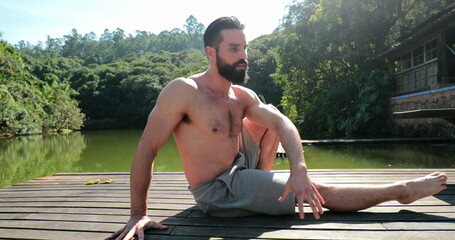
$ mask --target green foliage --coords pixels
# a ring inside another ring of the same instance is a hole
[[[301,2],[295,2],[290,6],[288,15],[284,18],[280,33],[284,36],[285,42],[277,51],[279,71],[274,75],[275,81],[283,87],[284,93],[282,105],[286,114],[299,124],[300,129],[305,137],[341,137],[378,136],[387,134],[389,116],[387,102],[390,93],[389,84],[385,63],[374,58],[395,43],[397,38],[403,34],[403,28],[408,30],[425,19],[425,13],[436,11],[447,4],[447,1],[430,1],[404,0],[392,1],[370,0],[305,0]]]
[[[157,35],[144,31],[136,31],[136,35],[126,35],[124,30],[118,28],[112,32],[106,28],[99,38],[93,32],[82,35],[76,29],[72,29],[71,33],[60,38],[54,38],[48,37],[45,44],[40,43],[36,45],[32,45],[27,42],[22,41],[16,46],[22,52],[35,57],[51,58],[56,56],[81,60],[85,65],[94,64],[104,64],[111,63],[130,54],[137,53],[153,52],[158,54],[162,51],[175,52],[194,49],[202,51],[204,47],[202,38],[205,28],[203,24],[199,23],[195,17],[191,16],[186,20],[184,27],[186,31],[176,28],[170,31],[163,31]]]
[[[81,114],[76,101],[70,97],[76,93],[67,84],[59,82],[57,76],[48,76],[43,80],[38,79],[29,71],[20,55],[15,48],[3,41],[0,41],[0,135],[28,134],[41,133],[42,131],[68,129],[78,129],[82,126],[83,114]]]
[[[207,60],[200,50],[186,50],[174,53],[162,52],[159,54],[149,52],[142,54],[130,54],[111,63],[98,65],[95,64],[72,71],[70,79],[73,88],[80,94],[76,98],[81,101],[81,106],[88,119],[85,127],[90,128],[132,128],[143,127],[148,115],[153,107],[157,97],[162,88],[171,80],[181,76],[187,76],[207,66]]]
[[[195,17],[191,15],[191,16],[187,18],[186,23],[184,26],[187,34],[188,34],[188,41],[190,45],[189,47],[192,49],[198,49],[202,50],[204,48],[203,39],[203,34],[205,30],[205,28],[203,24],[199,23]]]
[[[258,95],[263,97],[265,101],[279,107],[281,101],[282,91],[281,87],[273,81],[272,74],[274,74],[277,68],[277,64],[275,56],[275,52],[278,46],[282,45],[284,39],[278,34],[272,34],[268,35],[264,35],[250,42],[248,47],[249,71],[250,80],[245,86],[254,90]]]
[[[160,91],[169,81],[178,77],[191,75],[204,70],[207,66],[207,60],[202,50],[203,46],[202,37],[205,27],[191,15],[186,22],[184,31],[177,28],[171,31],[164,31],[157,35],[142,31],[137,31],[135,36],[126,34],[123,30],[118,28],[111,33],[107,28],[99,38],[93,33],[81,34],[75,29],[61,38],[47,38],[46,42],[35,45],[22,41],[15,48],[4,42],[0,46],[0,134],[5,135],[39,133],[45,131],[57,131],[68,128],[78,129],[83,125],[85,115],[85,128],[128,128],[143,127]]]

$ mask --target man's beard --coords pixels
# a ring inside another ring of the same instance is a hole
[[[249,79],[249,77],[247,73],[247,69],[236,70],[236,67],[241,64],[245,64],[248,65],[247,61],[243,59],[231,65],[227,63],[221,58],[220,58],[217,53],[216,57],[217,61],[217,66],[219,74],[228,80],[235,84],[239,85],[246,84]]]

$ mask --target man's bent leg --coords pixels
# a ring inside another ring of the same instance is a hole
[[[383,185],[347,186],[343,187],[339,186],[328,185],[315,183],[319,192],[324,197],[325,203],[323,206],[331,210],[343,212],[349,212],[356,211],[371,207],[386,201],[395,200],[404,204],[408,204],[422,198],[436,194],[446,188],[447,176],[443,173],[436,172],[423,177],[406,181],[402,181],[387,185]]]
[[[276,132],[270,129],[261,126],[252,122],[246,117],[243,121],[244,126],[256,145],[260,148],[259,163],[258,161],[257,169],[265,171],[269,171],[272,169],[274,160],[276,156],[276,152],[279,144],[279,140],[278,136]]]
[[[258,164],[257,169],[265,171],[269,171],[273,168],[273,163],[275,159],[278,147],[280,141],[277,132],[271,129],[266,128],[252,122],[246,117],[243,121],[244,126],[256,144],[260,149],[259,163]],[[274,105],[268,104],[267,106],[272,109],[279,112],[279,111]]]

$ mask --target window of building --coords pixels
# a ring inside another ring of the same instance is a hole
[[[413,50],[412,54],[413,56],[413,66],[417,66],[423,63],[424,63],[424,46],[421,46]]]
[[[433,59],[437,58],[437,44],[436,39],[433,40],[425,44],[425,61],[429,61]]]
[[[409,52],[405,54],[402,57],[402,70],[404,70],[408,69],[412,67],[412,63],[411,52]]]
[[[437,58],[437,43],[436,38],[432,40],[419,46],[411,51],[406,53],[399,57],[394,61],[394,68],[395,72],[398,72],[415,67],[419,65],[430,61]]]
[[[395,80],[396,92],[401,93],[421,90],[437,84],[437,78],[438,70],[437,61],[433,61],[437,58],[437,40],[433,39],[418,46],[410,51],[398,56],[393,63],[395,74],[394,78]]]

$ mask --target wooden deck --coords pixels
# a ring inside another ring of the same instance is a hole
[[[146,239],[183,239],[187,240],[198,239],[455,239],[455,169],[441,169],[449,175],[449,187],[437,195],[420,200],[410,205],[401,205],[396,202],[388,202],[357,213],[346,214],[326,212],[319,221],[315,221],[307,208],[306,220],[299,220],[297,216],[284,216],[280,217],[262,216],[239,218],[216,218],[206,216],[196,207],[191,195],[187,190],[187,185],[183,173],[159,173],[155,174],[150,195],[150,215],[156,220],[168,225],[170,229],[162,231],[156,230],[147,232]],[[0,239],[105,239],[113,232],[122,227],[129,217],[129,173],[62,173],[37,179],[0,189]],[[407,169],[339,170],[311,170],[310,175],[316,181],[335,184],[377,184],[418,177],[434,171],[429,169]],[[107,178],[116,181],[109,184],[84,185],[87,181]]]

